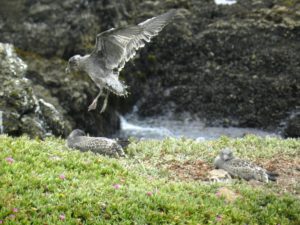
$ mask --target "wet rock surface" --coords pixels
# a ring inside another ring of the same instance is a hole
[[[28,66],[26,72],[16,72],[15,74],[25,74],[18,78],[10,72],[12,79],[21,79],[22,88],[18,88],[9,78],[6,85],[12,87],[1,96],[12,96],[9,91],[21,89],[33,103],[15,106],[7,100],[1,102],[1,110],[11,107],[10,120],[20,121],[19,112],[33,112],[41,104],[40,110],[47,129],[56,135],[66,136],[71,129],[80,128],[93,135],[109,135],[119,128],[116,111],[129,112],[134,104],[138,106],[140,116],[153,116],[171,112],[178,114],[187,111],[200,118],[205,118],[208,124],[214,124],[268,128],[273,129],[300,104],[300,30],[299,26],[300,17],[298,1],[277,0],[259,1],[246,0],[230,6],[217,6],[214,1],[178,0],[150,1],[134,0],[95,1],[91,0],[68,0],[64,1],[52,0],[18,0],[13,2],[7,1],[1,4],[0,15],[0,42],[12,43],[16,46],[18,54]],[[84,74],[65,75],[64,71],[67,59],[74,54],[86,54],[94,47],[95,34],[110,28],[138,22],[166,11],[171,8],[179,8],[181,16],[168,26],[159,36],[154,38],[151,44],[142,49],[134,61],[127,64],[120,76],[131,86],[129,99],[110,98],[108,111],[102,116],[97,112],[88,113],[87,108],[98,91],[92,81]],[[16,135],[24,132],[18,123],[9,125]],[[43,101],[54,106],[45,112]],[[27,123],[36,119],[30,119],[22,119]],[[59,125],[63,119],[65,125]],[[42,129],[39,133],[46,133]],[[23,81],[24,77],[29,81]]]
[[[42,99],[38,99],[38,97],[33,90],[31,81],[26,78],[25,76],[27,69],[27,64],[17,56],[12,45],[0,43],[0,76],[2,81],[0,89],[1,89],[0,96],[1,96],[0,109],[2,112],[2,131],[11,135],[16,135],[27,134],[32,137],[38,136],[43,137],[49,134],[64,135],[65,132],[68,132],[68,123],[64,120],[62,115],[58,112],[56,110],[54,106]],[[55,110],[55,116],[50,113]]]
[[[149,56],[141,58],[136,61],[134,66],[127,70],[132,71],[130,79],[133,94],[136,98],[136,102],[141,116],[151,116],[172,111],[176,113],[190,112],[201,118],[207,118],[207,124],[249,127],[256,127],[273,129],[277,127],[282,119],[286,117],[288,112],[296,108],[300,103],[300,44],[299,8],[295,4],[287,5],[283,2],[277,1],[240,1],[238,5],[226,6],[218,6],[207,3],[193,3],[186,12],[186,19],[169,26],[163,37],[158,37],[153,46],[148,48],[143,54]]]
[[[21,56],[27,60],[27,64],[17,56],[12,45],[8,44],[0,44],[0,76],[2,81],[0,94],[1,98],[0,105],[0,110],[2,111],[3,131],[8,134],[15,135],[27,134],[32,137],[44,137],[48,135],[54,135],[64,137],[68,135],[73,127],[86,127],[90,132],[106,134],[111,133],[117,128],[118,124],[117,116],[112,116],[107,120],[99,112],[87,113],[87,95],[91,94],[89,90],[93,90],[86,81],[66,76],[62,73],[64,65],[62,60],[57,59],[50,61],[42,58],[34,59],[37,56],[27,55],[19,51]]]
[[[292,112],[290,116],[284,121],[283,135],[286,137],[300,137],[300,111],[298,110],[299,111]]]

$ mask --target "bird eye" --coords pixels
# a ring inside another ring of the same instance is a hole
[[[69,61],[69,64],[72,65],[76,65],[76,60],[73,58],[72,57]]]

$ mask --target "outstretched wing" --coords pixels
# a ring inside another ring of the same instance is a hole
[[[96,45],[94,53],[102,56],[104,60],[107,69],[114,69],[118,68],[119,71],[124,67],[125,63],[131,59],[135,55],[137,50],[145,46],[145,42],[150,42],[151,38],[157,35],[172,19],[176,15],[176,11],[177,10],[173,9],[161,15],[154,17],[143,22],[135,26],[130,26],[123,28],[111,29],[102,33],[98,34],[96,40]]]

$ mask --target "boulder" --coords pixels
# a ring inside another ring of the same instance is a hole
[[[27,66],[16,54],[12,45],[0,43],[0,77],[3,82],[1,83],[0,88],[1,89],[0,96],[1,96],[0,107],[2,123],[2,132],[12,135],[16,135],[27,134],[32,137],[36,136],[41,137],[51,134],[63,135],[69,132],[69,124],[64,120],[63,115],[58,112],[57,111],[54,106],[42,99],[39,100],[33,89],[31,81],[25,77]],[[56,118],[48,112],[56,111]]]
[[[296,112],[292,112],[290,116],[284,121],[284,125],[283,134],[285,137],[289,137],[298,138],[300,137],[300,111],[294,111]]]
[[[57,59],[49,60],[18,50],[19,54],[28,61],[28,65],[17,56],[12,45],[0,43],[0,77],[2,81],[0,91],[1,100],[0,107],[2,122],[2,131],[11,135],[16,135],[27,134],[32,137],[44,137],[50,135],[60,136],[64,137],[68,135],[73,127],[83,127],[90,132],[108,135],[114,132],[118,126],[118,117],[109,108],[107,114],[102,115],[97,111],[90,113],[87,112],[88,98],[92,99],[92,91],[97,92],[95,87],[91,86],[83,79],[72,77],[77,75],[65,75],[63,71],[65,65],[64,61]],[[109,119],[106,119],[109,113],[112,113]]]

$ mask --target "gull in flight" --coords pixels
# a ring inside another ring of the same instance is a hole
[[[145,46],[145,42],[150,42],[151,38],[157,35],[175,16],[177,11],[173,9],[156,17],[151,18],[137,25],[131,25],[121,28],[113,28],[97,35],[95,48],[92,53],[84,56],[76,55],[70,58],[68,62],[68,67],[66,68],[66,72],[84,71],[90,76],[100,90],[99,93],[88,108],[89,111],[96,109],[98,98],[103,95],[104,89],[106,92],[104,102],[101,110],[101,114],[105,110],[107,105],[109,92],[112,92],[119,96],[127,96],[126,86],[123,82],[119,80],[119,73],[123,68],[126,62],[135,56],[137,50]]]

